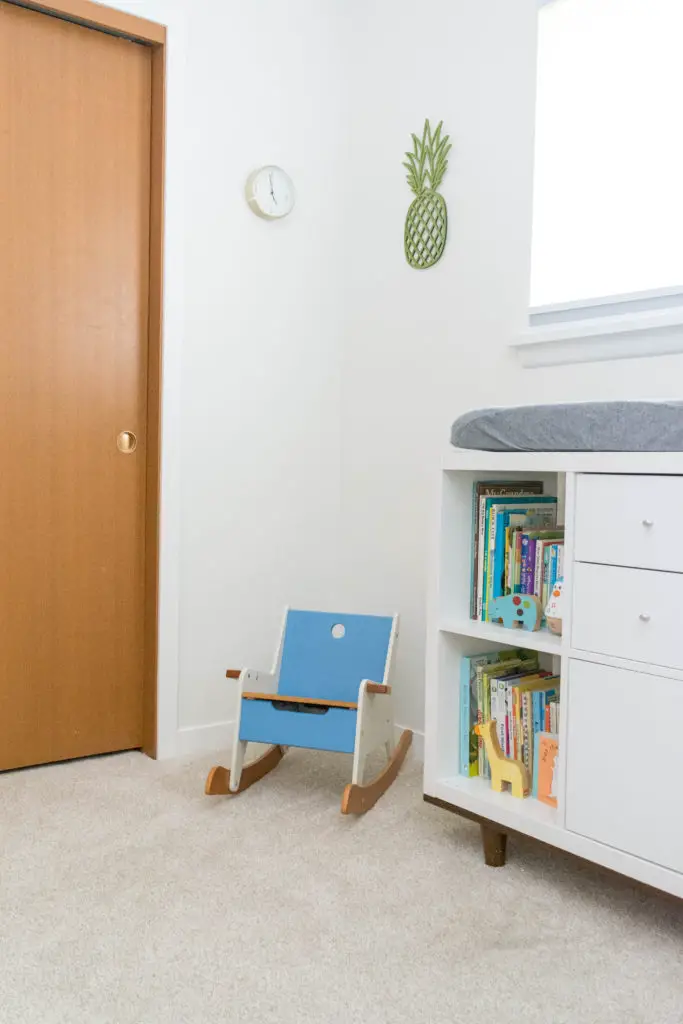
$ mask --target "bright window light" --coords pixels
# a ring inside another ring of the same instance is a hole
[[[531,297],[532,307],[683,286],[683,0],[550,0],[539,10],[539,35]]]

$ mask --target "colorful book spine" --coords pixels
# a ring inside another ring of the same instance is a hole
[[[526,594],[533,594],[535,563],[536,539],[525,532],[522,536],[521,569],[521,593]]]
[[[529,562],[528,567],[528,589],[526,592],[530,594],[534,594],[535,578],[535,572],[536,550],[538,542],[535,537],[530,537],[528,548],[528,558]]]
[[[496,721],[498,738],[502,751],[505,752],[506,748],[506,683],[504,678],[499,678],[496,682]]]
[[[550,564],[549,585],[551,589],[554,584],[557,577],[558,551],[558,545],[554,543],[551,547],[551,559]]]
[[[460,711],[459,715],[460,735],[459,745],[460,761],[460,774],[470,777],[470,740],[471,718],[471,696],[470,673],[471,660],[464,656],[461,660],[460,699]]]
[[[511,686],[511,703],[510,726],[511,741],[510,745],[511,749],[511,757],[518,760],[519,754],[518,712],[519,710],[519,690],[517,686]]]
[[[539,721],[538,728],[534,731],[543,731],[545,727],[545,718],[546,696],[546,691],[541,691],[540,695],[539,710]]]
[[[516,534],[515,540],[514,569],[514,576],[513,593],[521,593],[521,575],[522,553],[522,543],[524,535],[524,531],[520,530]]]
[[[492,719],[491,706],[491,680],[488,674],[484,673],[484,721],[488,722]],[[485,779],[491,779],[490,766],[485,747],[483,753],[483,773]]]
[[[476,577],[478,562],[478,490],[476,482],[472,490],[472,531],[473,535],[472,540],[472,555],[470,569],[470,619],[476,618]]]
[[[536,546],[534,574],[534,584],[532,593],[540,598],[542,597],[543,583],[544,554],[547,547],[547,543],[543,541],[539,541]]]
[[[531,797],[537,799],[538,789],[538,774],[539,754],[540,738],[543,733],[537,731],[534,735],[534,755],[533,762]]]
[[[550,584],[551,572],[550,568],[551,562],[551,554],[553,545],[544,545],[543,554],[542,586],[541,599],[543,610],[546,607],[550,590]]]
[[[510,512],[498,512],[496,515],[496,523],[494,553],[494,563],[492,587],[491,595],[493,599],[502,595],[505,590],[505,559],[507,526],[510,520]]]
[[[521,694],[521,713],[522,753],[522,759],[528,770],[531,766],[530,751],[530,737],[531,733],[530,714],[531,695],[528,691]]]
[[[543,691],[537,691],[532,694],[532,701],[533,723],[532,728],[533,734],[541,730],[541,719],[540,710]]]
[[[484,701],[483,697],[484,687],[482,672],[477,672],[477,679],[476,683],[477,689],[477,724],[480,725],[484,723]],[[483,778],[483,768],[485,752],[482,737],[478,735],[477,750],[477,774]]]
[[[488,602],[488,563],[490,560],[490,512],[484,498],[484,521],[483,544],[483,577],[481,583],[481,612],[480,616],[482,624],[487,622]]]
[[[520,568],[519,579],[519,594],[526,594],[528,585],[528,548],[529,538],[528,534],[521,534]]]
[[[483,606],[484,555],[486,540],[486,498],[479,498],[479,532],[477,578],[477,618],[481,618]]]
[[[500,597],[504,594],[509,592],[508,573],[508,566],[510,550],[510,522],[514,515],[516,518],[519,514],[515,511],[498,512],[498,521],[496,529],[496,549],[495,560],[494,597]]]
[[[505,531],[505,547],[504,594],[509,594],[512,590],[512,563],[514,531],[516,527],[509,525]]]

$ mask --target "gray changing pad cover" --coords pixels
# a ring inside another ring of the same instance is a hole
[[[469,412],[456,419],[451,430],[451,443],[458,448],[498,451],[683,451],[683,402],[613,401],[485,409]]]

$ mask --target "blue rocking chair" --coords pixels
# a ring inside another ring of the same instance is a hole
[[[361,814],[371,808],[396,777],[412,741],[412,732],[405,729],[396,745],[394,741],[393,705],[389,676],[399,618],[287,610],[272,673],[265,673],[248,669],[226,671],[227,678],[239,679],[240,695],[230,770],[216,765],[207,776],[205,791],[208,795],[240,793],[276,767],[289,746],[353,754],[352,780],[343,793],[341,813]],[[362,784],[366,756],[383,745],[387,756],[387,767],[369,785]],[[269,751],[245,767],[244,759],[248,741],[271,744]]]

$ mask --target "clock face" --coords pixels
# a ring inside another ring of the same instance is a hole
[[[269,219],[277,219],[285,216],[292,210],[295,200],[295,194],[293,184],[288,175],[280,168],[276,166],[266,166],[253,172],[248,179],[246,189],[246,198],[252,210],[260,216]]]

